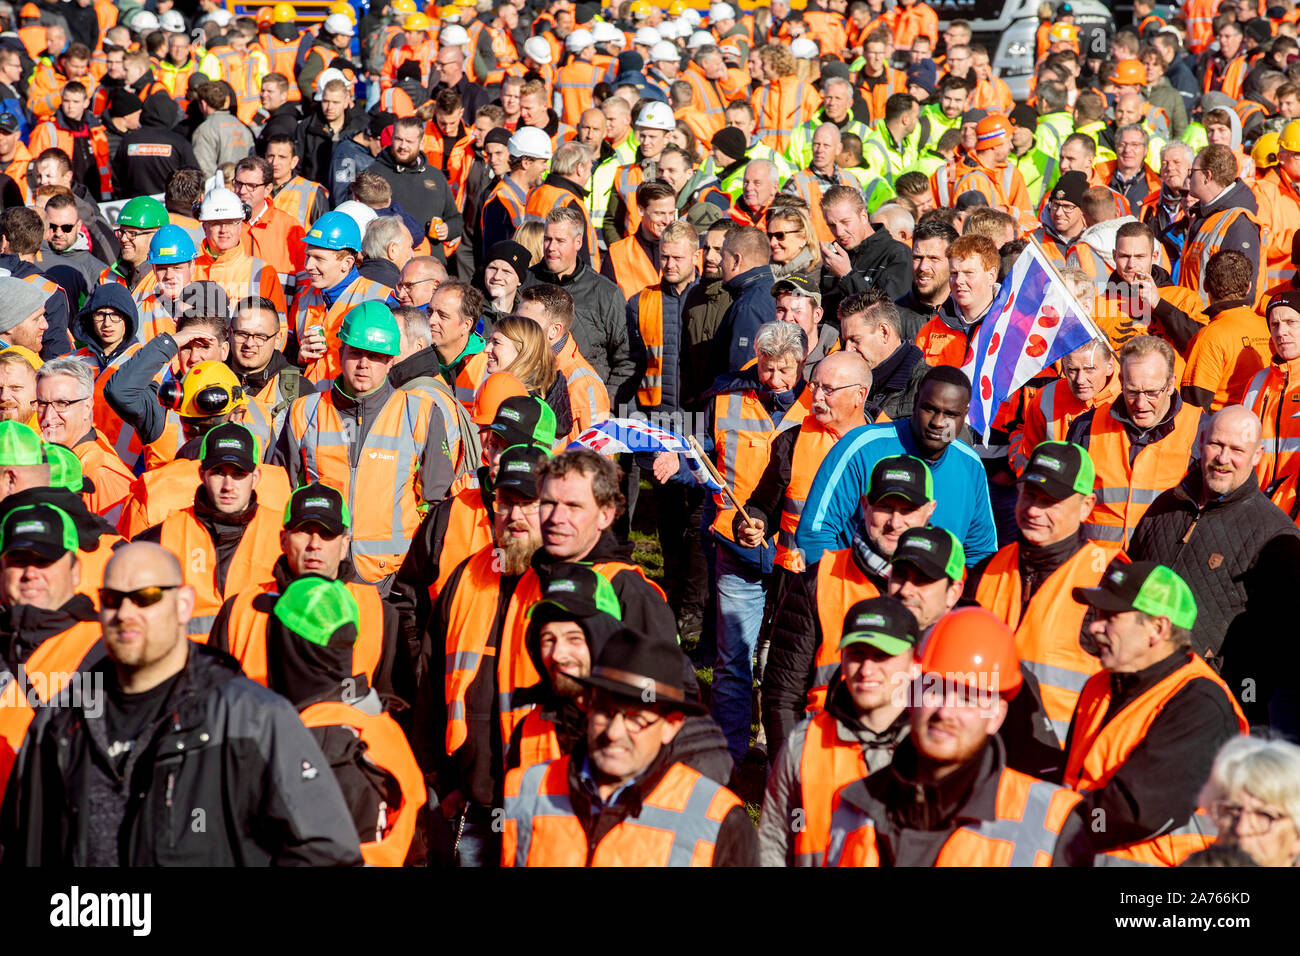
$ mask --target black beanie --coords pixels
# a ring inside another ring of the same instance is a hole
[[[737,128],[728,126],[714,134],[711,146],[736,162],[745,157],[747,145],[745,134]]]
[[[490,144],[495,144],[508,147],[511,136],[510,132],[503,127],[495,127],[487,133],[484,139],[485,145]]]
[[[505,261],[514,269],[521,283],[527,282],[531,255],[525,247],[512,240],[502,240],[489,248],[484,259],[484,264],[497,260]]]

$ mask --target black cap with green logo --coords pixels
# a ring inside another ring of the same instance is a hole
[[[899,538],[895,552],[891,559],[891,566],[905,562],[910,564],[931,580],[937,580],[945,576],[954,582],[963,580],[965,572],[965,556],[963,547],[954,534],[946,529],[932,526],[907,529]]]
[[[1082,446],[1070,442],[1043,441],[1034,448],[1021,479],[1025,484],[1037,487],[1050,497],[1058,501],[1066,500],[1076,494],[1092,494],[1095,482],[1095,470],[1089,454]]]
[[[1156,617],[1167,617],[1175,626],[1189,630],[1194,627],[1198,612],[1195,599],[1189,586],[1179,575],[1167,566],[1148,561],[1132,562],[1117,558],[1112,561],[1098,586],[1090,588],[1076,587],[1071,591],[1074,600],[1106,612],[1117,613],[1134,610]]]
[[[916,646],[919,636],[919,625],[911,611],[896,598],[884,595],[854,603],[844,618],[842,637],[838,646],[840,650],[855,643],[865,643],[895,657]]]

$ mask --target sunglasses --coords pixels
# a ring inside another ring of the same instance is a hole
[[[802,231],[792,231],[772,230],[767,233],[769,238],[782,243],[787,237],[804,235]]]
[[[79,223],[63,224],[58,224],[52,223],[48,225],[51,232],[61,232],[66,234],[74,232],[78,227]]]
[[[145,608],[158,604],[168,591],[175,590],[181,585],[173,586],[151,586],[140,588],[130,591],[123,591],[107,588],[99,588],[99,596],[101,607],[113,610],[120,609],[124,601],[129,599],[137,608]]]

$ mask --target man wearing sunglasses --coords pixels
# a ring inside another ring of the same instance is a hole
[[[45,271],[56,265],[67,265],[73,267],[84,278],[88,288],[93,288],[99,275],[108,265],[90,251],[89,234],[84,231],[76,200],[72,195],[64,194],[51,197],[46,204],[45,215],[47,225],[46,240],[37,260]]]
[[[247,680],[227,658],[185,639],[195,599],[175,556],[154,544],[134,543],[119,549],[106,567],[99,619],[105,655],[88,675],[101,693],[74,698],[68,707],[44,709],[35,721],[1,817],[0,838],[6,860],[34,865],[145,866],[171,865],[244,866],[354,866],[362,863],[356,828],[328,762],[289,702]],[[39,796],[54,790],[66,797],[54,804]],[[174,797],[184,794],[184,812],[178,812]],[[158,763],[179,754],[184,756],[164,768]],[[181,725],[170,719],[172,714],[189,715]]]

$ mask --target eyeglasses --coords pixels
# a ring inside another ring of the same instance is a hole
[[[782,243],[787,237],[794,236],[803,237],[803,230],[793,231],[774,230],[767,233],[768,237]]]
[[[152,236],[157,230],[140,230],[127,227],[117,226],[115,231],[122,239],[134,242],[142,237]]]
[[[810,393],[815,395],[821,393],[831,395],[841,390],[852,387],[861,387],[860,383],[851,383],[844,385],[832,387],[815,382],[808,382],[808,388]]]
[[[76,399],[40,400],[36,400],[35,405],[41,410],[53,407],[60,414],[64,413],[74,405],[89,400],[89,396]]]
[[[235,179],[232,184],[233,191],[240,192],[262,188],[269,184],[265,182],[251,183],[246,181],[242,181]]]
[[[1136,401],[1140,398],[1150,402],[1157,402],[1161,397],[1170,387],[1170,383],[1166,383],[1165,385],[1157,389],[1147,389],[1147,390],[1124,388],[1122,390],[1124,397],[1127,401]]]
[[[1228,824],[1224,829],[1237,829],[1237,820],[1245,820],[1245,826],[1242,831],[1244,835],[1255,836],[1265,834],[1281,821],[1287,819],[1286,814],[1278,814],[1260,810],[1250,810],[1238,804],[1219,803],[1215,806],[1213,812],[1217,819]]]
[[[503,499],[498,499],[496,505],[503,516],[508,516],[511,512],[517,508],[522,514],[529,515],[538,513],[540,506],[540,501],[536,500],[524,502],[515,501],[507,502]]]
[[[125,600],[129,599],[133,605],[139,608],[145,608],[155,605],[161,601],[166,592],[178,589],[181,585],[171,586],[149,586],[129,591],[121,591],[109,588],[100,588],[98,593],[101,607],[112,610],[120,609]]]
[[[593,704],[589,711],[589,718],[593,726],[599,731],[612,725],[615,718],[621,716],[624,722],[625,728],[629,735],[638,735],[650,727],[662,721],[662,717],[651,718],[644,712],[631,712],[626,710],[611,708],[604,705]]]
[[[265,345],[276,336],[272,335],[239,330],[231,330],[232,337],[240,341],[250,342],[255,345],[260,347]]]
[[[1193,166],[1190,170],[1190,174],[1201,173],[1205,173],[1206,169],[1203,167],[1197,167]]]
[[[125,318],[115,310],[111,309],[102,309],[96,311],[93,316],[94,320],[98,322],[125,322]]]
[[[50,223],[48,227],[51,232],[61,232],[67,234],[71,233],[78,229],[79,223],[62,224]]]
[[[439,280],[432,278],[423,279],[411,281],[403,280],[399,280],[396,286],[396,289],[405,289],[410,290],[415,286],[427,282],[434,282]]]

